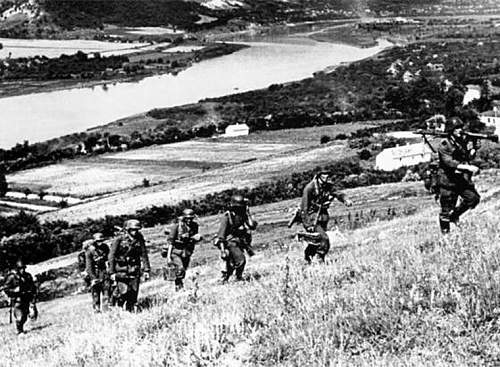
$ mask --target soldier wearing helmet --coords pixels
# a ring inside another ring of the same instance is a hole
[[[304,255],[306,262],[310,263],[315,256],[318,256],[321,261],[324,261],[326,255],[330,247],[329,239],[326,232],[329,219],[328,209],[333,199],[337,199],[347,206],[351,206],[352,202],[342,193],[335,191],[333,185],[329,180],[330,172],[326,170],[322,170],[304,187],[301,204],[301,217],[304,228],[309,232],[314,232],[320,234],[320,246],[312,243],[307,246],[305,250]]]
[[[472,182],[471,177],[479,171],[478,167],[469,163],[473,158],[464,134],[464,124],[458,117],[453,117],[447,123],[445,132],[449,135],[441,141],[438,148],[439,163],[438,178],[441,211],[439,217],[440,226],[442,233],[447,234],[450,230],[450,222],[457,223],[462,214],[478,205],[480,197]],[[458,206],[457,203],[459,197],[462,199]]]
[[[169,262],[175,266],[175,288],[177,292],[184,287],[183,281],[185,277],[188,266],[196,244],[202,239],[198,231],[199,227],[197,222],[195,220],[195,211],[187,207],[183,212],[182,216],[178,218],[178,221],[170,226],[168,231],[167,245],[162,248],[162,256],[166,258]]]
[[[90,283],[90,287],[92,298],[92,303],[94,311],[98,313],[104,305],[105,299],[107,299],[109,295],[109,277],[107,271],[107,262],[109,254],[109,248],[105,241],[104,235],[98,232],[94,234],[92,240],[87,247],[85,251],[85,270]]]
[[[138,220],[133,219],[126,221],[124,230],[112,243],[108,259],[110,278],[113,283],[112,298],[112,304],[122,307],[125,305],[126,310],[133,311],[137,302],[141,272],[143,272],[145,281],[149,279],[150,265],[144,238],[140,231],[142,227]]]
[[[250,212],[245,199],[242,195],[234,195],[231,199],[229,210],[224,213],[222,217],[218,234],[215,244],[221,251],[221,258],[224,262],[224,267],[222,273],[222,281],[226,283],[234,271],[237,280],[243,280],[242,275],[246,264],[245,251],[252,257],[253,251],[251,247],[251,235],[249,230],[255,230],[258,224],[253,217]]]
[[[18,335],[24,333],[24,324],[26,323],[29,313],[30,304],[34,301],[36,294],[36,286],[30,273],[26,272],[26,265],[22,260],[18,260],[15,267],[8,276],[4,286],[4,290],[7,296],[11,298],[11,306],[13,311]]]

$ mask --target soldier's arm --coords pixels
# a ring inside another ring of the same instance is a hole
[[[90,278],[92,280],[97,278],[97,277],[94,270],[95,270],[94,261],[93,250],[90,246],[85,252],[85,270],[87,274]]]
[[[168,231],[167,242],[164,246],[162,246],[161,256],[166,258],[170,258],[171,252],[172,249],[176,238],[177,238],[178,232],[178,226],[177,224],[173,224],[169,227]]]
[[[109,272],[110,274],[114,274],[116,271],[116,266],[115,259],[117,250],[120,243],[120,238],[116,238],[113,242],[110,249],[109,256],[108,254]]]
[[[192,239],[194,242],[198,242],[202,240],[202,236],[199,233],[199,224],[195,222],[193,222],[192,226],[193,234]]]
[[[149,273],[151,269],[149,260],[148,253],[145,242],[144,238],[142,238],[141,241],[141,252],[142,264],[144,272]]]
[[[228,234],[229,226],[229,219],[227,215],[223,215],[221,219],[220,225],[218,233],[217,238],[219,241],[225,241]]]
[[[16,287],[15,277],[13,275],[9,275],[5,283],[4,287],[5,287],[4,291],[7,295],[9,297],[14,297],[18,296],[19,291],[17,293],[15,289]]]
[[[443,140],[439,145],[438,152],[439,157],[441,162],[444,167],[442,168],[446,168],[450,170],[455,170],[461,163],[453,158],[453,153],[454,149],[447,140]]]
[[[301,206],[301,216],[303,224],[307,227],[312,225],[311,220],[308,213],[311,204],[313,188],[312,186],[308,184],[304,189],[302,197]]]
[[[246,223],[248,227],[250,230],[254,230],[257,228],[258,224],[258,223],[254,218],[252,214],[250,213],[249,208],[247,208]]]

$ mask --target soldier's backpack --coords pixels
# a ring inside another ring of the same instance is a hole
[[[77,264],[79,272],[84,272],[86,269],[86,257],[85,250],[81,250],[77,255]]]

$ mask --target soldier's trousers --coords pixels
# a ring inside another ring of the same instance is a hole
[[[229,253],[228,259],[226,259],[226,272],[223,271],[223,277],[227,280],[234,272],[237,279],[240,280],[242,279],[242,275],[246,264],[246,258],[244,254],[244,250],[240,244],[240,241],[229,241],[227,245],[227,249]]]
[[[102,282],[96,285],[91,288],[92,302],[93,307],[94,311],[98,312],[101,311],[101,307],[104,307],[104,303],[108,301],[109,299],[109,285],[107,281],[102,281]]]
[[[175,264],[176,268],[176,271],[175,276],[176,274],[175,284],[177,288],[182,288],[183,286],[183,280],[185,277],[187,268],[188,268],[190,261],[190,256],[184,256],[180,253],[176,253],[174,251],[171,255],[171,262]]]
[[[308,244],[305,249],[304,254],[305,259],[309,264],[313,258],[317,255],[321,261],[324,261],[326,255],[330,249],[330,245],[328,236],[326,233],[328,221],[319,221],[315,227],[313,228],[313,232],[319,233],[320,237],[320,242],[319,246],[315,244]]]
[[[448,233],[450,229],[450,222],[457,222],[462,214],[464,214],[467,210],[475,208],[480,203],[480,196],[474,186],[458,186],[455,188],[440,187],[440,198],[441,212],[439,217],[441,230],[444,233]],[[461,202],[457,207],[457,203],[459,197],[461,198]]]
[[[139,290],[140,277],[136,277],[129,280],[119,280],[113,291],[113,298],[112,305],[122,307],[125,305],[125,309],[128,311],[134,311],[134,308],[137,302]],[[121,288],[127,288],[122,290]],[[122,283],[121,285],[118,283]]]
[[[21,302],[18,301],[13,303],[13,313],[16,325],[16,328],[18,333],[22,333],[24,330],[24,325],[28,319],[29,309],[30,302],[21,301]]]

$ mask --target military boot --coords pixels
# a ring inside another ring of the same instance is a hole
[[[221,284],[227,284],[230,276],[228,273],[223,271],[222,274],[221,278],[220,280]]]
[[[183,281],[180,279],[176,279],[175,282],[175,291],[179,291],[183,289],[184,288]]]
[[[439,221],[442,234],[448,234],[450,231],[450,221],[445,219],[440,219]]]

